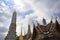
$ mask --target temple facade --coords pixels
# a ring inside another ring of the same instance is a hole
[[[46,20],[43,18],[42,22],[43,20],[43,25],[41,25],[37,22],[36,21],[37,25],[37,27],[34,22],[32,22],[33,24],[33,31],[32,29],[33,33],[31,33],[31,29],[30,26],[31,28],[30,24],[28,24],[28,28],[27,32],[23,37],[22,32],[22,27],[21,30],[21,35],[20,36],[16,36],[16,12],[14,11],[11,23],[9,29],[8,33],[5,39],[6,40],[60,40],[60,25],[57,19],[56,19],[54,24],[52,18],[50,22],[50,23],[47,24]]]
[[[43,21],[43,25],[40,25],[37,21],[37,26],[34,25],[33,28],[34,26],[33,31],[32,40],[60,40],[60,30],[59,32],[60,29],[60,25],[57,20],[58,19],[56,19],[54,24],[52,20],[49,22],[51,23],[45,24],[46,23],[44,18],[43,20],[45,21]],[[44,24],[44,22],[45,22],[45,23]]]

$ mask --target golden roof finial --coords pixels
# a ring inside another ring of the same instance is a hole
[[[21,35],[20,35],[19,40],[23,40],[23,35],[22,35],[22,26],[21,26]],[[22,25],[22,24],[21,24]]]
[[[22,26],[21,28],[21,36],[22,34]]]

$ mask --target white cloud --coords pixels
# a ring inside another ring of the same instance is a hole
[[[6,6],[4,2],[2,2],[1,5]]]
[[[3,27],[4,26],[2,22],[0,22],[0,27]]]
[[[2,19],[7,20],[7,17],[6,16],[2,16]]]
[[[0,40],[4,40],[4,34],[2,33],[0,33]]]

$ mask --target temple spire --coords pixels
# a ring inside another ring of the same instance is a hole
[[[49,23],[52,23],[52,19],[51,17],[51,22]]]
[[[57,20],[57,16],[55,19],[55,24],[59,24]]]
[[[53,30],[53,22],[51,17],[50,27],[49,32],[52,32]]]
[[[57,20],[57,16],[55,22],[56,29],[59,33],[60,31],[60,26],[58,21]]]
[[[28,24],[28,32],[26,33],[31,34],[30,24],[29,26]]]
[[[28,39],[32,38],[31,37],[31,31],[29,23],[28,25],[28,29],[26,37]]]
[[[33,22],[33,31],[32,40],[35,40],[37,33],[37,31],[35,27],[35,24]]]
[[[16,36],[16,12],[14,11],[13,13],[11,22],[8,33],[5,39],[6,40],[15,40]]]
[[[43,17],[43,21],[42,19],[43,23],[44,27],[46,25],[46,21]]]
[[[11,23],[16,23],[16,11],[14,11],[12,16],[12,20]]]

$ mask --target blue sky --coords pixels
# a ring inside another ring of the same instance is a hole
[[[17,31],[17,35],[20,35],[20,31],[21,23],[23,23],[23,31],[26,30],[27,32],[27,26],[29,22],[31,24],[33,18],[33,20],[37,20],[40,24],[42,24],[42,20],[44,17],[47,21],[47,23],[49,23],[51,19],[52,16],[53,18],[53,23],[55,21],[55,17],[59,17],[57,18],[59,22],[60,23],[59,19],[60,21],[60,0],[0,0],[0,39],[3,40],[4,40],[4,38],[7,34],[9,27],[9,26],[11,22],[12,15],[14,10],[16,10],[17,14],[17,23],[16,21],[17,25],[17,29],[20,29],[15,31]],[[32,25],[31,28],[32,30]],[[3,37],[3,35],[4,35],[4,36]]]
[[[14,1],[12,0],[0,0],[0,3],[4,2],[3,3],[8,6],[13,6],[14,5]]]

